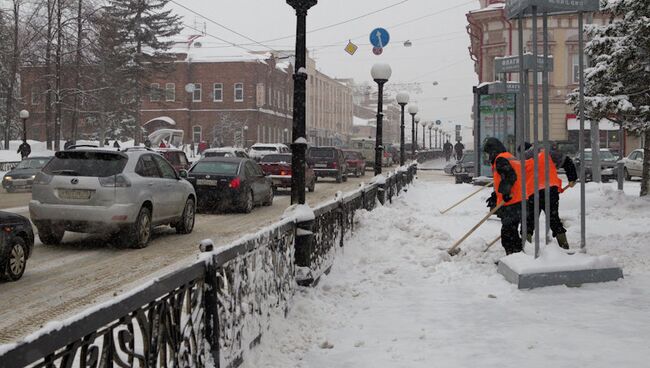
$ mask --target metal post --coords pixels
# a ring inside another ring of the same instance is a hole
[[[317,4],[317,0],[287,0],[287,4],[295,8],[297,19],[296,44],[295,59],[294,86],[294,102],[292,136],[292,173],[291,204],[305,204],[306,200],[305,191],[305,187],[306,145],[307,141],[306,132],[306,83],[307,79],[306,66],[306,18],[309,9]]]
[[[533,130],[533,148],[535,153],[533,157],[534,165],[534,187],[533,191],[534,201],[534,230],[535,258],[539,257],[540,248],[539,213],[540,206],[539,189],[539,155],[537,154],[539,145],[539,94],[538,85],[539,87],[537,58],[538,56],[538,44],[537,46],[538,36],[537,32],[538,26],[537,6],[532,6],[532,23],[533,63]],[[521,171],[524,171],[524,166]]]
[[[401,107],[401,115],[400,136],[400,166],[404,166],[405,164],[405,108],[406,104],[399,104]]]
[[[413,160],[415,159],[416,153],[416,147],[415,149],[416,143],[416,137],[415,118],[416,114],[411,114],[412,118],[412,141],[411,139],[412,145],[412,152]]]
[[[383,140],[382,142],[383,134],[383,87],[387,80],[376,80],[378,87],[378,103],[376,131],[375,158],[374,168],[374,172],[375,176],[382,174],[382,162]]]
[[[584,96],[585,92],[584,69],[584,15],[582,11],[578,12],[579,43],[578,47],[579,57],[579,73],[580,77],[579,88],[579,108],[580,122],[579,139],[580,161],[580,204],[581,238],[580,245],[582,252],[586,252],[586,207],[585,158],[584,135],[585,122],[584,115]]]
[[[504,92],[502,96],[503,119],[503,134],[504,140],[507,139],[508,135],[508,109],[509,95],[507,92],[507,73],[504,73],[503,76],[504,88],[503,90]]]
[[[418,144],[419,137],[418,136],[419,123],[416,120],[415,125],[415,139],[414,143],[416,147]]]
[[[544,210],[545,214],[545,244],[550,244],[550,170],[551,158],[550,154],[549,101],[549,62],[548,15],[545,11],[543,15],[543,41],[544,65],[542,74],[543,94],[543,108],[542,112],[543,116],[543,130],[544,152],[545,192],[544,191],[545,199],[545,206]]]
[[[426,150],[426,124],[423,122],[422,124],[423,132],[422,136],[423,142],[423,150]]]
[[[523,236],[522,237],[522,249],[525,245],[527,232],[527,222],[526,224],[527,214],[526,187],[525,154],[523,147],[526,140],[525,135],[528,118],[525,116],[528,114],[526,105],[528,104],[527,95],[528,84],[527,83],[527,72],[524,65],[524,53],[523,28],[524,26],[523,15],[519,15],[518,20],[518,34],[519,62],[520,66],[519,68],[520,90],[521,100],[520,104],[521,118],[519,130],[518,134],[519,138],[519,142],[517,146],[522,148],[519,151],[522,170],[521,171],[521,190],[522,194],[521,209],[521,227]]]
[[[23,141],[26,142],[27,142],[27,132],[26,123],[27,119],[25,118],[22,119],[23,127]]]

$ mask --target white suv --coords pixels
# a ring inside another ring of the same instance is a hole
[[[61,242],[65,231],[91,233],[114,232],[119,244],[136,248],[147,247],[154,225],[171,225],[180,234],[191,233],[194,226],[196,202],[196,195],[192,185],[181,177],[186,175],[185,170],[178,175],[174,169],[162,156],[148,149],[138,148],[127,149],[121,152],[108,149],[77,148],[58,152],[36,177],[33,186],[33,194],[29,206],[31,219],[37,228],[40,240],[45,244],[57,244]]]
[[[278,154],[291,153],[289,147],[283,144],[271,144],[257,143],[252,145],[248,153],[251,159],[253,159],[259,162],[263,157],[269,154]]]

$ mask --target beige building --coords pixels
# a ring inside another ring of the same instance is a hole
[[[553,56],[554,70],[549,73],[550,115],[550,136],[552,140],[578,143],[578,123],[572,107],[566,104],[567,94],[577,88],[579,80],[578,57],[578,16],[568,14],[549,17],[549,54]],[[504,0],[480,0],[480,9],[467,13],[468,24],[467,29],[471,40],[470,54],[475,63],[475,70],[481,83],[495,81],[494,58],[512,55],[519,55],[517,21],[507,19]],[[600,127],[600,135],[601,147],[607,147],[617,151],[619,147],[619,131],[617,125],[604,121]],[[524,51],[532,51],[534,47],[532,41],[532,20],[528,17],[524,22]],[[596,24],[604,24],[609,20],[604,14],[594,14],[591,21]],[[542,22],[539,18],[538,52],[543,55],[542,38]],[[518,74],[510,74],[507,80],[518,81]],[[540,89],[540,103],[541,105],[541,87]],[[540,121],[542,109],[540,105]],[[541,122],[539,126],[541,137]],[[586,142],[588,148],[591,142]],[[590,134],[586,134],[587,140]]]
[[[345,81],[340,81],[332,78],[317,70],[315,61],[308,57],[306,62],[308,76],[307,85],[307,132],[310,143],[317,145],[334,145],[341,146],[347,143],[352,132],[353,120],[353,91],[351,85]]]

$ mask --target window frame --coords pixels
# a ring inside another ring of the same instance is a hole
[[[173,180],[177,180],[178,176],[176,171],[172,165],[162,156],[158,155],[153,155],[153,159],[158,168],[162,179]],[[165,172],[165,168],[168,170],[167,175]]]
[[[223,83],[214,83],[213,86],[213,102],[223,102],[224,92],[223,87]],[[218,88],[220,91],[220,97],[218,100],[216,92]],[[216,87],[219,86],[219,88]]]
[[[165,101],[168,102],[175,102],[176,100],[176,87],[175,83],[166,83],[165,86]],[[171,92],[172,98],[169,98],[170,94]]]
[[[245,98],[244,91],[244,83],[240,82],[234,84],[234,102],[244,102]],[[241,90],[241,99],[238,99],[237,95],[238,89]],[[241,86],[241,88],[238,88],[238,86]]]
[[[192,92],[192,102],[202,102],[202,84],[200,83],[193,83],[194,85],[194,89]],[[198,93],[198,100],[196,97],[197,91]]]
[[[150,88],[149,95],[150,102],[160,102],[161,100],[160,85],[159,83],[151,83],[149,87]]]
[[[135,173],[141,177],[146,178],[158,178],[158,179],[162,178],[162,175],[158,166],[154,160],[153,155],[149,154],[145,155],[142,155],[139,159],[137,165],[136,163]],[[157,174],[157,176],[148,176],[143,173],[145,172],[139,172],[140,168],[145,169],[145,165],[144,163],[145,159],[150,159],[153,164],[153,166],[156,170]]]
[[[203,138],[202,127],[201,125],[195,125],[193,126],[192,127],[192,138],[195,143],[199,143],[202,142]],[[197,128],[198,128],[199,140],[195,140],[197,132]]]

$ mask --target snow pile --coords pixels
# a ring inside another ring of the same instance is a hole
[[[513,254],[502,259],[501,262],[504,262],[511,269],[520,275],[525,274],[544,273],[570,271],[578,271],[594,269],[605,269],[618,267],[615,261],[609,256],[594,256],[586,254],[578,253],[571,255],[564,252],[554,244],[541,248],[540,258],[535,259],[533,255],[524,254],[524,253]]]
[[[499,244],[484,253],[487,244],[499,235],[499,221],[489,221],[463,244],[463,253],[451,259],[444,252],[487,212],[484,201],[490,194],[487,190],[444,216],[437,211],[476,190],[474,186],[419,182],[389,207],[380,207],[371,212],[360,211],[354,234],[338,257],[330,274],[324,277],[316,288],[299,288],[287,319],[275,319],[260,346],[244,363],[244,367],[373,367],[377,368],[484,367],[645,367],[650,353],[648,307],[650,301],[650,249],[647,245],[650,219],[649,201],[637,198],[638,184],[628,185],[629,196],[611,190],[615,184],[600,186],[594,183],[588,186],[588,253],[613,256],[626,272],[624,280],[575,288],[559,286],[520,292],[496,272],[495,261],[505,255]],[[579,240],[578,189],[563,194],[561,214],[569,231],[570,242],[575,249]]]
[[[370,184],[385,185],[387,180],[386,176],[385,176],[381,174],[376,176],[372,179],[371,178]]]
[[[311,221],[315,220],[315,215],[313,210],[307,205],[292,205],[286,209],[282,216],[282,219],[287,220],[294,220],[297,222],[304,222]]]

